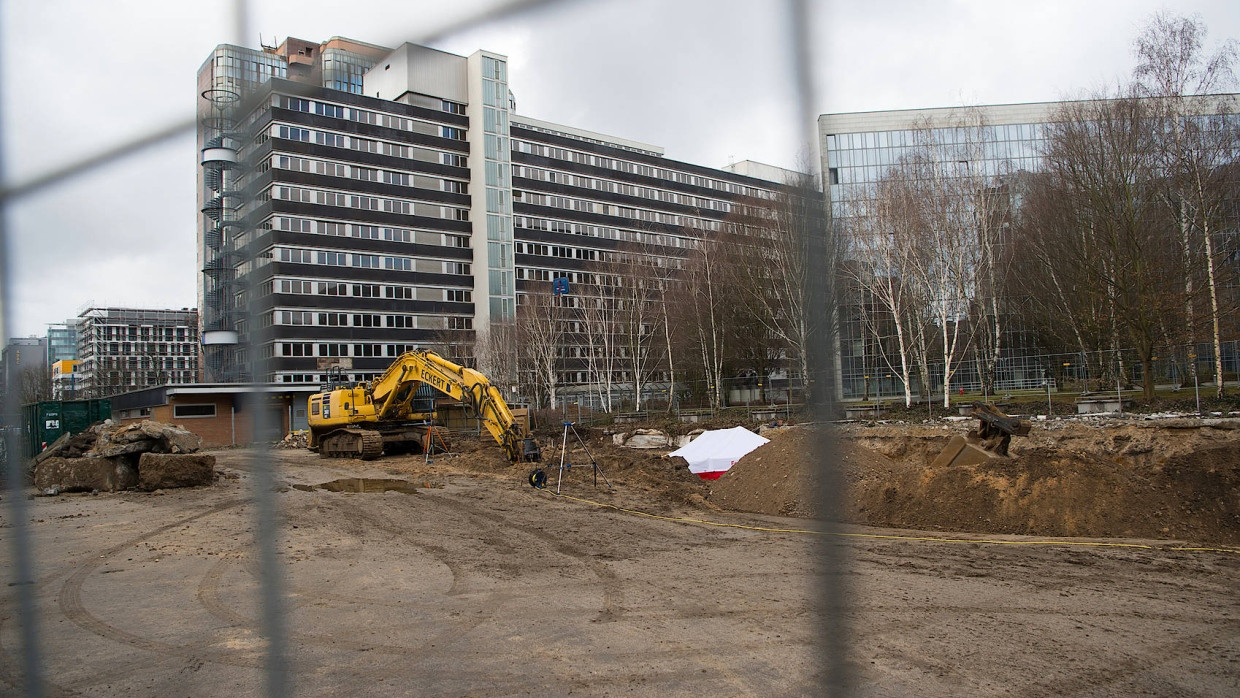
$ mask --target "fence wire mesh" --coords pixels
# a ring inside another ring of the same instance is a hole
[[[295,646],[288,639],[297,630],[290,625],[285,570],[277,553],[282,534],[276,498],[276,474],[267,446],[279,438],[279,426],[268,409],[250,409],[254,439],[250,501],[253,508],[264,658],[265,692],[276,697],[306,691],[293,683],[297,661]],[[4,509],[11,562],[3,612],[19,629],[20,667],[14,666],[6,648],[0,648],[0,660],[5,666],[5,675],[19,681],[13,688],[31,697],[60,692],[48,680],[34,595],[40,582],[38,549],[31,534],[22,459],[14,448],[5,449]],[[198,119],[187,117],[153,129],[132,140],[115,143],[68,164],[14,182],[7,174],[5,153],[0,149],[0,311],[0,346],[14,337],[12,271],[24,261],[13,257],[13,228],[7,223],[11,206],[94,172],[107,173],[131,157],[194,132]],[[845,546],[830,543],[824,535],[817,550],[817,575],[821,582],[819,638],[820,668],[807,681],[819,683],[819,695],[848,693],[853,686],[847,662],[849,598],[847,584],[849,561]],[[788,53],[773,58],[787,62],[793,73],[795,99],[771,126],[800,134],[802,144],[816,143],[814,78],[811,73],[823,58],[811,39],[815,5],[807,0],[790,0],[769,6],[772,13],[784,17],[782,43]],[[424,44],[510,20],[570,13],[592,4],[579,0],[515,0],[484,5],[429,31],[415,32],[401,40]],[[823,530],[837,530],[840,519],[843,482],[826,435],[816,444],[824,478],[816,495],[822,503]],[[231,6],[232,43],[245,47],[252,38],[252,2],[238,0]],[[3,397],[6,437],[19,417],[19,393],[9,385]],[[810,361],[811,375],[831,376],[830,357],[822,346]],[[821,390],[809,408],[821,420],[831,414],[830,390]],[[249,376],[267,376],[263,353],[250,345]],[[812,276],[826,279],[826,255],[811,256]],[[30,68],[11,57],[4,73]],[[262,404],[262,392],[256,387],[248,396],[252,404]],[[819,288],[818,308],[826,309],[825,288]],[[790,402],[796,390],[785,385],[785,403]],[[247,317],[250,328],[258,326],[257,318]],[[9,32],[26,28],[0,27]]]

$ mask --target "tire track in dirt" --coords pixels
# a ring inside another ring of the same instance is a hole
[[[63,616],[80,627],[101,637],[153,653],[188,659],[199,659],[206,658],[214,662],[260,669],[263,665],[261,657],[247,657],[239,656],[243,652],[229,652],[210,648],[210,640],[181,645],[175,645],[150,639],[121,629],[106,622],[86,609],[82,599],[82,587],[88,577],[110,557],[126,549],[191,522],[223,512],[246,503],[246,499],[238,498],[217,504],[204,511],[171,522],[134,537],[109,549],[79,566],[63,585],[58,595],[58,603]]]
[[[583,565],[593,573],[601,584],[602,609],[594,620],[598,622],[614,622],[624,614],[623,602],[624,598],[621,581],[613,571],[582,548],[560,541],[548,544],[546,532],[475,505],[438,495],[428,495],[431,499],[493,523],[505,533],[514,532],[533,539],[542,545]]]
[[[405,540],[420,548],[427,550],[453,574],[453,581],[445,596],[459,596],[470,592],[462,588],[466,575],[466,570],[446,548],[412,539],[409,531],[387,520],[374,512],[343,498],[333,498],[329,500],[331,504],[349,512],[353,521],[371,523],[371,530],[379,530],[399,540]],[[404,648],[403,653],[407,655],[411,652],[437,652],[445,650],[487,620],[497,616],[504,606],[514,599],[513,595],[490,590],[485,598],[473,604],[473,612],[469,619],[430,638],[417,648]],[[308,595],[319,595],[318,590],[308,590]],[[342,600],[357,601],[342,596]]]
[[[199,601],[210,614],[234,626],[257,630],[259,626],[259,622],[235,611],[220,600],[219,591],[220,583],[229,565],[229,561],[221,560],[211,568],[200,583],[197,596]],[[289,631],[288,635],[289,639],[302,643],[344,648],[356,651],[372,651],[404,657],[423,651],[424,647],[399,646],[345,639],[330,635]]]
[[[265,665],[260,650],[227,650],[211,647],[213,641],[209,639],[184,645],[177,645],[150,639],[114,626],[86,609],[82,596],[82,587],[90,575],[114,555],[142,542],[155,538],[173,529],[246,503],[247,499],[234,499],[216,505],[207,510],[171,522],[129,539],[108,549],[79,566],[59,590],[58,601],[62,614],[76,625],[106,639],[156,654],[184,659],[260,669]],[[387,645],[305,633],[291,633],[290,637],[302,642],[405,657],[415,654],[440,651],[492,616],[509,600],[506,595],[494,594],[480,610],[468,627],[449,629],[417,647]],[[219,585],[230,561],[221,560],[210,568],[199,585],[197,597],[204,610],[231,626],[252,630],[258,627],[258,622],[236,612],[219,599]],[[393,535],[400,535],[400,531],[356,505],[348,504],[352,515],[370,521]],[[55,687],[63,695],[78,695],[69,689]],[[340,599],[356,602],[356,598],[332,594]],[[329,669],[330,665],[319,665],[315,670]],[[257,574],[252,565],[247,565],[251,574]],[[395,677],[401,675],[394,671],[389,675]]]

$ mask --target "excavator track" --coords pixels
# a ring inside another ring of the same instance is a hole
[[[321,438],[318,449],[321,456],[329,458],[358,458],[362,460],[371,460],[380,457],[383,453],[383,437],[378,431],[354,428],[338,429]]]

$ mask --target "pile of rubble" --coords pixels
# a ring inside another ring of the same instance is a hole
[[[276,448],[291,449],[299,449],[303,450],[308,448],[308,442],[309,432],[305,430],[291,432],[280,441],[276,442],[273,446]]]
[[[215,456],[195,453],[201,448],[201,438],[179,426],[151,421],[120,425],[108,419],[79,434],[63,436],[34,458],[34,485],[46,495],[77,491],[115,491],[135,488],[147,491],[212,484],[214,480]]]

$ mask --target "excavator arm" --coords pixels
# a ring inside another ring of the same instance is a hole
[[[513,415],[499,390],[479,371],[460,366],[428,350],[404,353],[377,379],[371,384],[371,396],[377,417],[380,421],[397,418],[407,411],[419,385],[423,383],[464,404],[479,418],[512,461],[538,460],[540,456],[537,445]]]

